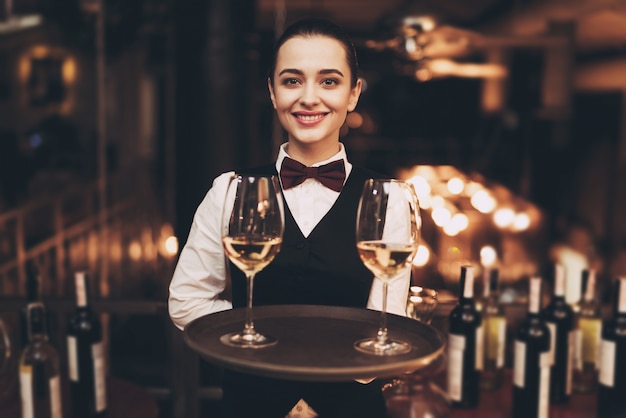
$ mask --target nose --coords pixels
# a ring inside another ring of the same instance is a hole
[[[320,100],[315,83],[307,83],[304,87],[302,91],[302,95],[300,99],[301,104],[308,107],[313,106],[319,103]]]

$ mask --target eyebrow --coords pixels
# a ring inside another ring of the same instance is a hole
[[[298,69],[287,68],[280,71],[279,76],[283,75],[284,74],[291,74],[304,75],[303,71],[302,71]],[[325,75],[330,74],[336,74],[342,77],[344,77],[343,73],[337,69],[323,69],[319,71],[319,74]]]

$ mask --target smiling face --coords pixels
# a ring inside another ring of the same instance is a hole
[[[289,154],[304,163],[313,163],[330,157],[338,151],[339,133],[348,113],[356,107],[361,90],[361,80],[353,81],[344,46],[340,42],[330,37],[322,36],[303,37],[297,36],[286,41],[278,50],[273,76],[268,82],[272,102],[282,126],[288,132]]]

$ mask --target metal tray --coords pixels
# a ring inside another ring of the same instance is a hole
[[[188,324],[184,331],[184,337],[188,346],[209,362],[233,370],[266,377],[295,380],[318,381],[344,381],[362,378],[396,376],[406,372],[416,371],[429,365],[443,354],[445,343],[444,335],[430,326],[409,318],[391,314],[387,315],[389,337],[401,339],[410,343],[413,348],[409,353],[395,356],[379,356],[358,352],[353,345],[355,341],[375,336],[380,323],[380,312],[366,309],[328,306],[300,305],[273,305],[253,307],[253,316],[256,329],[261,333],[271,335],[278,339],[278,344],[260,349],[236,348],[223,345],[218,339],[224,334],[242,330],[245,319],[245,309],[234,309],[200,317]]]

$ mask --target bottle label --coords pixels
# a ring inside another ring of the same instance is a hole
[[[475,369],[482,371],[484,368],[484,329],[482,325],[476,329],[475,336],[476,341],[475,344]]]
[[[22,414],[22,418],[34,418],[34,405],[32,383],[33,380],[32,375],[32,367],[28,365],[20,365],[19,371],[20,389],[21,398]]]
[[[574,365],[577,335],[577,331],[573,330],[568,333],[568,354],[566,376],[566,394],[571,395],[572,385],[573,369]]]
[[[22,413],[22,418],[35,418],[33,391],[33,368],[29,365],[20,365],[19,372],[20,390]],[[50,408],[50,418],[63,418],[62,413],[61,391],[60,376],[56,375],[48,379],[48,384]]]
[[[514,385],[520,388],[525,388],[525,371],[526,349],[526,345],[523,341],[515,340],[514,351],[514,370],[513,381]]]
[[[91,345],[92,349],[94,377],[95,399],[95,404],[96,412],[101,412],[107,409],[106,386],[106,367],[104,351],[104,346],[102,342]]]
[[[465,336],[454,334],[449,334],[448,343],[449,341],[448,358],[448,394],[453,401],[461,401],[463,393],[462,392],[463,357],[466,343]]]
[[[67,340],[68,364],[68,372],[70,381],[75,382],[79,382],[79,375],[78,368],[79,366],[78,361],[78,357],[77,340],[75,336],[68,335]]]
[[[616,345],[614,341],[602,339],[601,341],[600,356],[600,361],[599,382],[605,386],[610,387],[614,386],[615,357],[616,353]]]
[[[550,376],[550,372],[552,361],[551,355],[549,351],[540,354],[540,378],[539,387],[538,418],[548,418],[549,406],[549,396]]]
[[[575,334],[574,345],[574,349],[573,368],[576,370],[582,370],[583,366],[583,332],[581,328],[581,324],[579,320],[578,328],[573,331]]]
[[[551,365],[554,365],[555,361],[556,343],[556,323],[546,321],[546,324],[550,332],[550,348],[549,353],[550,357]]]
[[[50,396],[51,418],[62,418],[61,390],[60,378],[59,374],[49,379]]]

